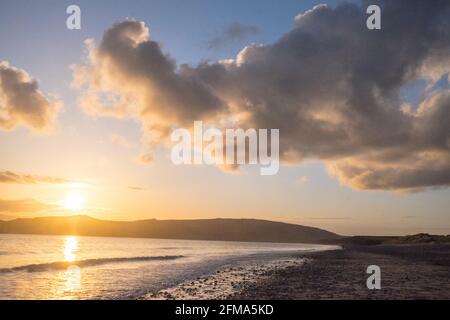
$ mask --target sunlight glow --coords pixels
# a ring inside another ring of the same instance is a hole
[[[63,203],[63,207],[68,210],[75,211],[79,211],[85,208],[85,200],[83,196],[79,193],[71,193],[64,199]]]

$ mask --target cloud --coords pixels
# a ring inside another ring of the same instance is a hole
[[[205,63],[195,66],[177,65],[170,56],[162,53],[159,44],[150,39],[149,31],[143,22],[128,20],[115,24],[105,32],[99,45],[88,42],[89,60],[87,64],[74,66],[74,82],[81,90],[81,105],[91,114],[134,118],[140,121],[144,132],[152,136],[154,144],[165,143],[169,132],[176,126],[191,126],[194,120],[202,120],[220,126],[232,124],[237,127],[280,129],[280,154],[284,163],[300,164],[306,159],[319,159],[325,162],[330,173],[335,176],[344,184],[353,188],[367,190],[407,190],[414,191],[450,185],[450,90],[446,88],[428,90],[417,108],[406,112],[400,92],[406,86],[420,79],[425,80],[431,89],[438,80],[450,72],[450,2],[443,0],[423,1],[419,0],[369,1],[382,7],[382,31],[373,31],[366,28],[367,15],[365,9],[369,3],[339,5],[334,9],[321,4],[296,17],[293,28],[272,44],[246,46],[235,59]]]
[[[53,126],[58,112],[62,105],[62,102],[51,99],[39,90],[38,82],[30,77],[26,71],[12,66],[6,61],[0,62],[0,129],[5,130],[12,130],[21,125],[25,126],[33,130],[42,132],[50,130]]]
[[[43,176],[28,174],[19,173],[8,171],[0,171],[0,183],[5,183],[28,184],[38,184],[42,183],[49,184],[62,184],[71,183],[71,181],[58,177],[47,176]]]
[[[122,136],[118,134],[111,134],[110,139],[113,144],[119,146],[127,148],[131,146],[131,145],[127,139]]]
[[[308,217],[305,219],[314,220],[352,220],[355,218],[347,217]]]
[[[4,213],[7,212],[11,213],[24,212],[37,212],[46,210],[50,210],[58,208],[58,206],[51,204],[44,203],[33,199],[9,200],[4,200],[0,199],[0,212]]]
[[[138,159],[137,159],[140,164],[144,165],[148,165],[152,163],[154,159],[152,154],[148,153],[144,153],[139,156]]]
[[[75,80],[74,85],[85,89],[80,102],[82,107],[89,113],[102,116],[131,117],[139,119],[145,128],[152,131],[156,140],[166,136],[173,124],[186,124],[200,118],[208,118],[223,108],[221,100],[211,93],[208,85],[191,75],[188,68],[177,71],[175,62],[167,55],[163,53],[158,43],[150,40],[149,31],[142,22],[127,20],[116,24],[104,33],[100,46],[96,48],[91,40],[87,42],[89,51],[90,64],[73,66]]]
[[[304,185],[308,183],[309,182],[309,178],[306,176],[301,176],[297,178],[297,183],[301,185]]]
[[[219,50],[234,44],[238,44],[242,41],[249,36],[254,35],[260,32],[260,30],[257,26],[249,25],[244,25],[240,23],[236,22],[225,27],[219,32],[218,32],[213,36],[209,39],[208,44],[209,49]]]
[[[52,176],[44,176],[31,174],[27,174],[8,171],[0,171],[0,183],[28,184],[32,185],[39,184],[46,184],[67,185],[71,187],[89,188],[93,187],[106,188],[112,188],[127,189],[132,190],[139,191],[148,190],[144,187],[134,186],[125,186],[109,185],[86,181],[82,181],[70,180],[64,178]],[[149,164],[151,160],[144,157],[148,162],[145,164]]]
[[[147,188],[135,186],[129,186],[128,189],[135,191],[144,191],[148,190]]]

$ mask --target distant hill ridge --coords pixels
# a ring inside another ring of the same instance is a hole
[[[338,244],[346,246],[366,246],[389,245],[403,245],[426,244],[450,244],[450,235],[433,235],[425,233],[420,233],[418,234],[402,236],[358,236],[342,237],[337,240],[333,239],[323,241],[323,243],[334,244]]]
[[[342,238],[340,236],[331,232],[317,228],[293,224],[252,219],[216,219],[194,220],[161,220],[115,221],[100,220],[87,216],[54,216],[48,217],[17,219],[10,221],[0,221],[0,233],[36,234],[61,235],[99,236],[122,237],[156,238],[167,239],[206,240],[230,241],[269,242],[302,243],[319,243],[323,241]]]

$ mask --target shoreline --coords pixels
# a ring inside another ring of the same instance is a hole
[[[309,254],[305,264],[301,266],[295,266],[276,271],[270,278],[261,280],[229,298],[233,299],[256,300],[302,300],[309,299],[322,300],[345,299],[353,300],[382,299],[395,300],[410,299],[450,299],[450,245],[441,245],[428,244],[424,245],[390,245],[346,247],[340,250],[318,252]],[[369,290],[366,286],[366,280],[370,275],[365,272],[368,265],[378,265],[381,270],[381,290]]]
[[[227,266],[211,274],[200,277],[192,281],[188,281],[169,289],[162,290],[155,294],[147,294],[143,299],[170,300],[332,300],[362,300],[385,299],[391,300],[416,299],[450,299],[450,245],[429,244],[419,245],[408,245],[345,246],[341,249],[293,254],[290,258],[277,259],[265,264],[258,263],[236,266]],[[369,275],[366,270],[369,265],[378,265],[381,270],[381,290],[367,290],[366,282]]]
[[[322,248],[307,249],[299,251],[264,253],[255,253],[233,258],[233,260],[225,263],[210,272],[201,275],[194,279],[188,279],[171,287],[165,288],[155,292],[149,292],[138,300],[227,300],[235,295],[240,293],[250,286],[255,285],[263,280],[267,280],[281,270],[293,267],[299,267],[306,263],[309,258],[307,257],[310,253],[314,253],[342,249],[341,245],[322,245]]]
[[[300,266],[306,262],[307,258],[293,257],[277,258],[271,261],[263,263],[262,261],[246,263],[235,265],[228,264],[209,274],[204,275],[192,280],[185,281],[173,287],[164,289],[154,293],[148,293],[141,299],[148,300],[226,300],[235,295],[241,292],[250,285],[255,285],[263,280],[268,279],[278,271],[295,266]]]

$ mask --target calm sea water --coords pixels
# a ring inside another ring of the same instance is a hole
[[[270,261],[300,251],[323,250],[331,248],[326,246],[303,244],[282,244],[207,241],[90,237],[70,236],[12,235],[0,234],[0,299],[137,299],[149,293],[172,287],[180,283],[215,271],[225,266],[245,264],[250,261]]]

